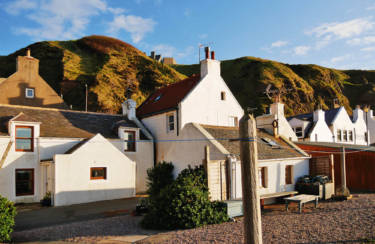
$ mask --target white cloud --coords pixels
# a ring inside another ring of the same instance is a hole
[[[310,46],[298,46],[294,48],[294,53],[297,55],[306,55],[311,48]]]
[[[375,47],[373,46],[371,47],[369,47],[361,48],[360,51],[364,51],[368,52],[375,51]]]
[[[122,14],[126,12],[126,10],[122,8],[114,8],[108,7],[107,10],[111,13],[115,14],[116,15]]]
[[[17,0],[12,2],[5,7],[5,11],[10,14],[15,15],[19,14],[22,11],[27,10],[34,9],[37,7],[37,3],[30,0]]]
[[[208,35],[209,34],[204,33],[202,34],[201,34],[197,37],[200,39],[207,39]]]
[[[90,18],[104,12],[108,11],[106,2],[102,0],[66,0],[62,1],[58,0],[41,0],[37,1],[34,1],[35,6],[33,7],[31,12],[26,15],[26,18],[39,25],[33,28],[27,27],[18,27],[14,29],[17,34],[25,34],[31,36],[34,40],[49,39],[71,39],[82,35],[87,26],[90,21]],[[16,14],[20,14],[22,9],[19,10]]]
[[[288,44],[288,42],[287,41],[283,41],[279,40],[279,41],[274,42],[271,44],[271,48],[282,47]]]
[[[347,41],[347,44],[354,45],[367,45],[375,43],[375,36],[365,36],[367,37],[358,38],[354,38]]]
[[[335,63],[341,62],[346,60],[351,57],[350,56],[349,54],[341,56],[331,58],[330,62],[334,64]]]
[[[373,29],[374,23],[368,18],[359,18],[348,21],[343,22],[325,23],[305,33],[310,35],[314,35],[319,38],[323,38],[324,40],[328,41],[334,38],[340,39],[349,38],[360,35],[366,31]]]
[[[367,6],[366,10],[371,11],[371,10],[375,10],[375,5],[373,5],[368,7]]]
[[[129,32],[131,36],[133,42],[136,43],[140,42],[148,32],[152,32],[156,23],[155,21],[149,18],[143,18],[138,16],[130,15],[119,15],[114,18],[112,22],[109,23],[109,28],[108,32],[114,35],[115,35],[121,30],[123,30]]]

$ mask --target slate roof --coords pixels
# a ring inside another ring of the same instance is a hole
[[[299,152],[284,141],[278,137],[278,139],[269,134],[263,130],[257,130],[258,144],[258,158],[259,160],[291,158],[300,157],[307,157]],[[239,127],[229,127],[217,126],[201,125],[204,129],[216,139],[225,148],[232,154],[240,155],[240,142],[237,140],[226,140],[229,139],[235,139],[239,138]],[[272,147],[260,138],[267,138],[277,143],[281,147]]]
[[[137,116],[141,118],[147,117],[156,114],[164,112],[177,107],[178,105],[184,98],[196,85],[200,80],[200,75],[194,75],[186,79],[169,85],[165,87],[159,89],[149,96],[137,109]]]
[[[325,120],[327,124],[327,125],[331,125],[334,119],[338,113],[341,107],[339,108],[337,108],[329,110],[324,111],[325,113]],[[296,118],[305,121],[309,121],[313,122],[313,113],[307,113],[305,114],[301,114],[293,116],[288,117],[287,120],[289,121],[294,118]]]
[[[90,138],[98,133],[107,138],[118,138],[116,133],[113,130],[113,125],[120,121],[125,126],[137,128],[134,122],[127,120],[127,118],[121,115],[114,115],[99,113],[81,112],[57,109],[41,108],[12,105],[0,105],[0,135],[8,135],[8,130],[7,128],[9,120],[20,114],[22,112],[25,119],[32,118],[34,121],[41,122],[40,127],[40,137],[47,137],[78,138]],[[20,117],[16,120],[19,121]]]

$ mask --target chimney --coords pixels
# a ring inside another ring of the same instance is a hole
[[[213,51],[211,51],[211,59],[214,60],[215,60],[215,52]]]
[[[284,117],[284,104],[282,103],[276,102],[272,104],[271,103],[270,110],[270,114],[277,115],[279,117]]]
[[[124,116],[128,116],[126,117],[130,120],[134,120],[136,117],[136,102],[130,98],[122,103],[122,111]]]
[[[201,78],[205,77],[207,75],[220,76],[221,71],[220,70],[220,61],[216,60],[215,59],[215,54],[213,50],[211,53],[211,57],[212,59],[209,58],[210,53],[210,49],[209,47],[205,47],[205,53],[206,59],[202,60],[200,64],[200,71],[201,69],[200,76]]]
[[[208,46],[206,47],[205,48],[205,59],[209,59],[210,48]]]
[[[360,118],[364,118],[364,112],[360,107],[358,104],[355,109],[353,111],[353,122],[357,121]]]
[[[155,59],[155,51],[151,51],[151,56],[149,56],[153,59]]]
[[[340,103],[338,99],[336,98],[334,99],[333,100],[333,109],[339,108],[340,107]]]
[[[26,51],[26,55],[27,57],[31,57],[31,50],[28,48]]]
[[[316,122],[319,120],[320,120],[324,121],[325,119],[325,112],[320,108],[318,108],[318,109],[314,111],[313,116],[313,121]]]

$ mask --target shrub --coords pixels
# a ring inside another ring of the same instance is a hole
[[[159,163],[154,167],[147,170],[148,180],[147,184],[148,188],[147,193],[152,197],[159,195],[161,190],[162,189],[173,182],[173,171],[174,167],[172,163],[164,162],[160,163]]]
[[[6,242],[11,240],[11,233],[13,232],[13,228],[15,224],[14,220],[16,213],[16,209],[13,204],[13,203],[7,200],[7,199],[0,196],[0,242]]]
[[[149,203],[149,211],[142,222],[143,226],[147,228],[160,229],[182,229],[198,227],[203,225],[221,223],[228,220],[228,218],[225,204],[218,202],[211,202],[209,198],[209,193],[207,183],[207,179],[205,171],[202,166],[194,168],[189,167],[181,172],[175,181],[163,188],[157,198],[150,196]]]

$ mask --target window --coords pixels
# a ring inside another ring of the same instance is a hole
[[[226,94],[223,90],[221,93],[221,100],[224,100],[222,101],[226,100]]]
[[[272,148],[279,149],[281,148],[280,145],[279,145],[274,141],[269,138],[263,137],[261,139]]]
[[[107,172],[106,167],[93,167],[91,168],[90,169],[90,179],[92,180],[107,179]]]
[[[238,117],[230,116],[229,117],[229,126],[237,127],[238,125]]]
[[[353,141],[353,131],[349,131],[349,141]]]
[[[267,188],[267,167],[261,167],[258,169],[259,181],[260,187]]]
[[[316,143],[318,140],[318,136],[319,135],[315,134],[315,139]]]
[[[154,100],[154,102],[155,102],[159,101],[162,95],[163,94],[158,95]]]
[[[15,137],[15,147],[16,151],[32,152],[33,150],[33,127],[29,126],[16,126]]]
[[[337,141],[341,141],[341,130],[338,129],[337,132]]]
[[[285,168],[285,184],[293,184],[293,166],[291,165],[286,165]]]
[[[125,149],[123,149],[127,152],[135,152],[136,150],[136,132],[134,131],[124,131]]]
[[[303,132],[302,127],[295,127],[295,133],[298,138],[303,138]]]
[[[15,173],[16,183],[16,196],[23,196],[30,195],[34,195],[34,169],[16,169]]]
[[[348,132],[349,131],[345,130],[343,132],[343,141],[347,142],[348,140]]]
[[[365,142],[368,142],[368,136],[366,131],[364,134],[365,138]]]
[[[167,116],[167,129],[168,133],[169,131],[173,131],[174,129],[174,115],[172,114],[168,115]]]
[[[34,88],[26,88],[25,93],[26,98],[34,98]]]

